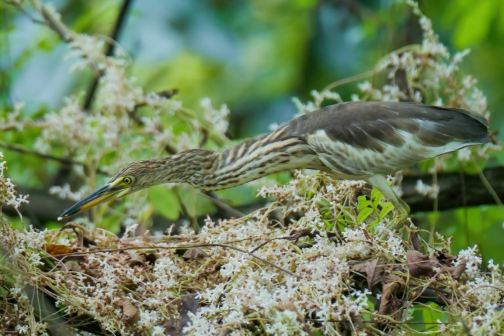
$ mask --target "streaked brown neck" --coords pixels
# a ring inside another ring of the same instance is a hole
[[[173,182],[187,182],[199,189],[207,191],[225,189],[240,185],[273,173],[294,169],[308,168],[315,169],[323,169],[323,165],[303,139],[296,137],[288,137],[280,131],[247,140],[234,147],[218,153],[213,151],[198,149],[186,151],[156,161],[160,162],[159,172],[163,175],[161,179],[157,179],[157,184]]]

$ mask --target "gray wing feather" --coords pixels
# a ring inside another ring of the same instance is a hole
[[[307,136],[322,130],[333,140],[349,144],[358,148],[364,148],[379,152],[383,151],[385,145],[393,145],[398,147],[404,144],[403,132],[413,133],[422,145],[430,147],[440,147],[454,141],[472,143],[489,143],[488,132],[488,121],[481,115],[460,109],[431,106],[421,104],[400,102],[351,102],[332,105],[312,112],[293,120],[286,124],[285,133],[294,136]]]

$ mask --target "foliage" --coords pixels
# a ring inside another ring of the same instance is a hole
[[[1,332],[44,333],[57,327],[52,317],[62,316],[66,325],[95,333],[163,335],[167,333],[208,334],[313,334],[336,335],[351,332],[365,334],[440,332],[447,334],[499,334],[503,332],[504,316],[500,311],[504,286],[501,271],[490,260],[487,272],[480,272],[481,262],[477,247],[464,248],[456,257],[450,254],[451,238],[425,231],[423,240],[413,222],[404,227],[404,236],[384,229],[392,217],[391,207],[375,189],[367,199],[363,182],[336,181],[327,174],[296,172],[294,179],[282,186],[262,186],[258,195],[274,201],[268,206],[240,218],[217,221],[208,220],[199,233],[185,226],[178,235],[135,235],[138,227],[147,228],[154,208],[169,218],[177,215],[160,203],[160,198],[183,204],[177,189],[192,192],[186,186],[164,187],[130,196],[114,210],[109,206],[95,210],[92,223],[85,218],[69,223],[60,230],[15,230],[4,218],[0,222],[0,288]],[[66,98],[61,108],[38,119],[24,116],[20,103],[0,125],[4,131],[16,130],[17,137],[28,129],[37,130],[37,140],[32,148],[39,154],[70,158],[74,172],[88,183],[76,191],[69,186],[53,186],[51,192],[76,201],[93,189],[98,175],[111,175],[120,167],[132,161],[190,148],[204,147],[217,150],[232,143],[227,137],[227,107],[214,108],[209,99],[201,99],[200,109],[190,109],[172,97],[173,92],[147,93],[128,73],[128,58],[118,46],[114,56],[107,56],[102,52],[105,42],[97,37],[76,33],[65,26],[55,8],[33,0],[33,10],[70,46],[72,57],[77,57],[76,71],[94,70],[101,78],[92,111],[83,110],[79,94]],[[460,75],[459,65],[467,52],[450,55],[433,30],[431,21],[420,12],[415,2],[409,2],[424,34],[422,44],[402,48],[383,57],[351,100],[413,101],[471,109],[489,117],[486,100],[473,77]],[[434,173],[464,162],[485,159],[499,145],[490,145],[445,156],[424,167]],[[320,92],[312,91],[313,100],[304,104],[299,98],[294,100],[300,115],[318,108],[329,101],[342,101],[334,83]],[[1,171],[0,178],[0,203],[19,207],[27,198],[15,195],[12,182]],[[30,287],[53,299],[57,311],[44,311],[30,300]],[[418,192],[436,198],[436,187],[419,183]],[[121,238],[108,229],[122,222],[127,230]],[[400,179],[390,178],[400,191]]]

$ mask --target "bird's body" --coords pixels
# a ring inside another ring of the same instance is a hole
[[[365,180],[378,189],[397,207],[404,219],[410,209],[392,190],[386,181],[385,176],[424,160],[468,146],[488,142],[488,123],[483,116],[459,109],[447,108],[410,103],[382,102],[352,102],[329,106],[291,120],[273,132],[244,141],[234,147],[218,152],[201,149],[188,150],[165,158],[134,162],[120,170],[108,183],[112,185],[121,178],[128,176],[133,180],[130,186],[118,196],[155,185],[170,182],[186,182],[200,189],[209,191],[230,188],[273,173],[293,169],[315,169],[325,171],[339,178]],[[84,199],[61,216],[70,215],[81,209],[81,203],[90,203]]]

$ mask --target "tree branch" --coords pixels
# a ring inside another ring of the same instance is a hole
[[[438,175],[439,194],[438,197],[438,210],[445,210],[467,206],[476,206],[486,204],[497,204],[491,193],[485,186],[479,175],[472,175],[456,173],[442,173]],[[411,212],[424,212],[433,210],[433,200],[425,196],[419,194],[415,189],[416,184],[419,179],[426,184],[432,184],[432,175],[415,175],[413,176],[404,176],[402,185],[403,189],[403,194],[402,199],[411,206]],[[485,168],[482,172],[500,199],[504,199],[504,167]]]
[[[67,158],[54,156],[53,155],[41,153],[30,149],[25,148],[21,146],[17,145],[8,144],[0,140],[0,147],[5,149],[15,151],[20,153],[33,155],[43,159],[51,160],[54,161],[59,162],[65,165],[80,165],[86,167],[88,166],[84,163],[80,162]],[[103,175],[108,175],[107,173],[98,168],[97,173]]]
[[[117,41],[121,30],[125,21],[126,15],[132,1],[130,0],[124,0],[121,7],[113,29],[110,37],[112,41]],[[95,76],[91,84],[90,88],[87,92],[83,108],[86,111],[90,109],[98,84],[99,80],[99,76]],[[106,50],[105,55],[107,56],[111,56],[115,48],[115,43],[109,43]]]

